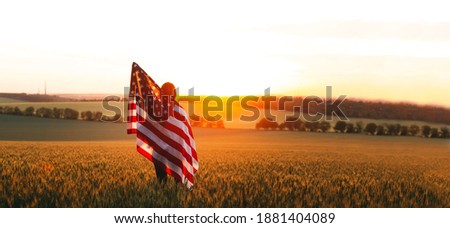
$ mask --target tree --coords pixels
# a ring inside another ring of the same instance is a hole
[[[299,119],[297,120],[293,123],[294,127],[294,130],[303,131],[305,130],[304,123],[302,120]]]
[[[326,121],[322,121],[321,123],[320,121],[319,128],[320,128],[322,132],[326,132],[331,128],[331,124],[330,123]]]
[[[81,119],[83,120],[92,121],[94,120],[94,116],[92,112],[90,111],[83,111],[85,112],[81,112]]]
[[[419,126],[415,125],[411,125],[408,130],[410,135],[415,136],[420,132],[420,130]]]
[[[354,133],[355,130],[354,125],[353,123],[347,123],[346,128],[346,133]]]
[[[280,124],[279,128],[282,129],[288,128],[287,129],[292,131],[295,130],[301,130],[302,126],[303,128],[303,123],[300,119],[292,117],[288,117],[284,123]]]
[[[429,137],[431,132],[431,127],[427,125],[423,125],[425,126],[422,126],[422,133],[423,137]]]
[[[368,133],[369,134],[375,135],[375,133],[377,129],[377,125],[374,123],[371,123],[367,124],[364,131]]]
[[[450,132],[448,128],[446,127],[442,127],[441,130],[441,138],[450,138]]]
[[[286,127],[286,122],[282,123],[278,126],[279,131],[280,130],[284,130],[288,127]]]
[[[398,135],[400,130],[401,126],[400,124],[387,124],[386,127],[387,135]]]
[[[0,114],[3,114],[3,106],[0,106]]]
[[[298,124],[298,131],[302,131],[305,132],[306,130],[305,123],[301,121],[300,122],[302,123]]]
[[[37,108],[35,115],[38,116],[42,118],[53,118],[53,110],[49,108],[42,107],[38,109]]]
[[[393,124],[387,124],[385,125],[386,131],[386,135],[394,135],[395,133],[394,134],[395,130],[395,125]]]
[[[55,107],[54,109],[53,107],[53,112],[54,118],[61,119],[65,118],[64,117],[64,109],[60,109]]]
[[[264,129],[276,129],[278,126],[277,122],[276,122],[270,118],[263,118],[256,124],[256,128],[259,129],[263,128]]]
[[[377,126],[376,135],[380,135],[378,136],[382,135],[385,135],[385,130],[384,126],[380,124],[380,125]]]
[[[31,107],[26,108],[24,112],[24,115],[29,116],[33,116],[34,114],[34,109],[35,111],[34,107],[30,106]]]
[[[3,108],[3,114],[13,115],[12,114],[14,113],[14,109],[12,107],[6,106]]]
[[[94,112],[93,115],[93,119],[96,121],[100,121],[102,117],[103,113],[102,115],[102,112]]]
[[[402,136],[407,136],[408,134],[408,127],[406,126],[401,126],[400,128],[399,135]]]
[[[363,124],[360,120],[359,122],[357,122],[355,127],[354,130],[355,133],[361,133],[363,129]]]
[[[319,124],[320,126],[319,122],[315,121],[306,121],[304,124],[304,125],[307,130],[308,128],[310,132],[316,132],[319,128]]]
[[[23,114],[19,107],[16,106],[14,109],[13,114],[16,115],[22,115]]]
[[[401,125],[397,123],[398,124],[394,124],[394,135],[399,135],[400,134],[401,126]]]
[[[430,131],[430,138],[438,138],[439,136],[439,132],[437,128],[432,128]]]
[[[67,108],[65,109],[64,110],[64,115],[65,119],[70,119],[74,120],[78,119],[79,113],[79,112],[73,109]]]
[[[347,125],[346,122],[342,121],[337,121],[335,125],[334,130],[337,132],[339,132],[343,133],[345,130]]]

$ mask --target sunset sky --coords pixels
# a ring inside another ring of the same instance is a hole
[[[47,80],[48,93],[122,93],[124,85],[128,87],[132,61],[137,62],[160,84],[170,80],[185,94],[190,87],[195,87],[195,93],[200,95],[231,95],[262,94],[268,86],[274,94],[325,96],[325,86],[331,85],[335,96],[344,94],[351,98],[361,98],[412,102],[422,104],[432,103],[450,107],[448,91],[450,87],[450,17],[449,8],[445,1],[381,1],[222,1],[108,1],[19,1],[0,2],[0,92],[16,92],[37,93],[39,88],[42,93]]]

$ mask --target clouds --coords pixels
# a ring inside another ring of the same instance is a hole
[[[134,61],[139,63],[159,81],[172,81],[185,90],[194,86],[197,93],[237,94],[260,93],[270,85],[276,94],[308,85],[316,89],[327,83],[336,83],[340,80],[353,81],[354,87],[346,86],[347,93],[356,93],[360,96],[376,94],[383,98],[386,93],[358,90],[362,85],[372,80],[374,75],[387,80],[378,82],[388,85],[407,82],[413,88],[424,84],[420,78],[425,76],[436,80],[425,83],[432,91],[447,83],[449,69],[446,64],[450,55],[450,15],[444,1],[358,1],[354,0],[334,1],[229,1],[220,3],[209,1],[78,1],[70,3],[44,0],[40,1],[11,1],[0,6],[0,73],[2,80],[0,91],[23,92],[37,92],[36,85],[45,81],[54,86],[54,92],[120,93],[128,81],[130,63]],[[16,78],[29,82],[27,87]],[[438,95],[428,94],[429,101]],[[405,89],[402,94],[414,93]],[[212,83],[220,86],[213,88]]]

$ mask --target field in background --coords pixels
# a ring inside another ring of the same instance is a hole
[[[24,102],[24,101],[16,99],[4,97],[0,97],[0,106],[3,105],[8,105],[9,103],[14,104],[20,103]]]
[[[128,140],[132,138],[126,134],[126,125],[122,123],[121,124],[87,121],[75,120],[53,119],[34,117],[7,115],[0,115],[0,140],[27,141],[93,141],[116,140]]]
[[[0,169],[2,180],[0,187],[0,207],[450,207],[450,143],[446,140],[405,137],[377,137],[361,135],[327,134],[298,132],[194,128],[200,164],[193,191],[189,191],[170,180],[165,187],[156,182],[153,165],[136,151],[134,140],[101,142],[97,141],[83,142],[21,142],[1,141],[0,146]],[[92,123],[98,126],[102,123]]]
[[[10,99],[8,98],[0,98],[0,105],[1,106],[19,107],[22,111],[31,106],[37,109],[42,107],[54,109],[54,107],[59,108],[70,108],[79,112],[88,111],[98,111],[109,116],[114,116],[113,112],[109,111],[103,107],[102,102],[97,101],[79,102],[80,101],[74,102],[10,102],[2,101],[1,99]],[[263,118],[263,110],[259,110],[260,114],[259,118],[254,121],[242,121],[238,118],[242,115],[250,116],[254,114],[251,112],[244,111],[237,105],[233,106],[232,119],[234,121],[228,121],[224,118],[224,124],[226,128],[245,129],[254,129],[257,122]],[[364,124],[370,123],[381,124],[398,124],[409,126],[414,124],[420,126],[427,125],[433,128],[450,127],[449,125],[442,124],[430,123],[419,121],[391,120],[377,119],[349,118],[349,121],[353,123],[361,122]],[[282,111],[271,111],[271,113],[277,117],[277,122],[280,123],[284,122],[286,116],[291,116],[292,112]],[[123,102],[110,101],[109,105],[116,107],[122,110],[125,109]],[[194,109],[196,115],[202,115],[202,104],[197,102]],[[226,116],[226,111],[221,112],[210,112],[210,115],[214,115],[219,114],[224,117]],[[339,120],[338,118],[334,116],[332,121],[329,121],[333,127],[335,122]],[[187,111],[188,107],[187,102],[180,102]],[[122,111],[122,116],[125,113]],[[333,132],[333,129],[329,130]]]

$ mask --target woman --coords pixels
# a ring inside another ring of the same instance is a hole
[[[168,98],[173,99],[171,98],[175,99],[176,95],[176,90],[175,86],[171,83],[169,82],[167,82],[163,84],[161,88],[161,95],[164,96],[171,96]],[[157,179],[162,183],[166,182],[167,178],[167,173],[165,167],[161,165],[154,163]]]

